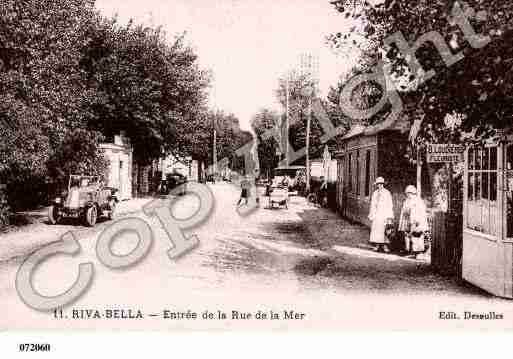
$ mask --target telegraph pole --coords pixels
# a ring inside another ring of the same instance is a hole
[[[287,168],[289,165],[289,89],[290,73],[287,73],[286,78],[286,109],[285,130],[285,161]]]
[[[309,193],[310,191],[310,158],[309,154],[310,146],[310,138],[311,124],[312,102],[311,96],[309,96],[307,115],[306,141],[306,192]]]
[[[215,182],[215,176],[217,172],[217,133],[216,129],[217,125],[218,107],[217,98],[217,85],[215,85],[214,88],[214,98],[215,112],[213,118],[213,175],[212,173],[214,184]]]
[[[217,133],[216,129],[217,115],[217,110],[213,119],[213,179],[215,182],[215,177],[217,173],[217,148],[216,150],[217,144]]]
[[[318,58],[309,53],[303,53],[300,58],[301,76],[307,79],[308,86],[307,90],[308,102],[307,118],[306,139],[306,188],[307,194],[310,190],[310,153],[310,137],[311,129],[312,107],[313,99],[316,94],[317,87],[319,79],[319,65]]]

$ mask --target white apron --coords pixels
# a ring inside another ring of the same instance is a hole
[[[369,217],[371,223],[370,242],[376,244],[388,244],[389,242],[385,234],[385,227],[388,219],[392,219],[394,217],[393,210],[393,202],[392,197],[389,191],[383,188],[381,191],[377,190],[372,195]]]

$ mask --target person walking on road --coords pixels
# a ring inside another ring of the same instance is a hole
[[[241,182],[241,193],[237,206],[239,206],[241,205],[243,200],[244,200],[246,205],[248,204],[249,192],[251,185],[250,181],[249,181],[245,176]]]
[[[327,181],[324,176],[321,176],[320,178],[320,182],[321,184],[318,193],[318,202],[321,207],[327,207],[327,191],[328,193],[327,185]]]
[[[265,197],[267,197],[268,207],[269,208],[271,208],[271,194],[273,190],[272,185],[273,187],[273,183],[272,179],[269,178],[266,184],[265,189]]]
[[[392,221],[394,216],[393,211],[393,202],[391,194],[388,190],[384,188],[385,181],[383,177],[378,177],[375,182],[377,188],[374,192],[371,199],[370,213],[368,217],[371,222],[370,243],[376,246],[377,252],[382,252],[388,249],[389,242],[387,237],[385,235],[385,230],[386,224]]]

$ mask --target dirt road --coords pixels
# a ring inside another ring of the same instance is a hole
[[[44,295],[55,295],[75,282],[79,263],[92,262],[96,273],[90,288],[82,298],[64,310],[63,318],[55,318],[52,313],[40,313],[26,307],[19,298],[14,287],[16,272],[23,257],[0,262],[0,306],[8,309],[0,319],[0,328],[88,329],[97,328],[139,329],[348,329],[395,329],[440,327],[439,311],[502,311],[507,318],[513,318],[513,309],[510,302],[494,298],[468,285],[434,274],[424,262],[388,254],[375,253],[367,244],[368,232],[364,227],[346,222],[330,211],[312,207],[299,197],[293,197],[289,209],[261,209],[249,217],[239,217],[234,209],[239,195],[237,188],[225,183],[210,185],[216,199],[216,207],[211,217],[203,225],[188,232],[199,237],[200,247],[176,262],[170,261],[166,253],[171,246],[159,223],[138,211],[129,214],[149,222],[154,232],[153,246],[148,256],[137,265],[126,270],[111,270],[102,265],[95,256],[95,240],[108,223],[102,224],[93,229],[77,228],[82,250],[77,257],[61,256],[53,258],[40,267],[34,276],[35,287]],[[506,322],[462,321],[443,321],[447,329],[504,326]],[[174,209],[176,216],[185,218],[195,212],[199,203],[194,196],[186,196]],[[129,253],[139,241],[135,235],[126,234],[114,243],[113,250],[120,255]],[[71,230],[69,226],[39,227],[38,238],[47,238]],[[197,314],[197,319],[170,319],[169,313],[188,313]],[[280,320],[254,318],[260,313],[280,313]],[[112,310],[118,310],[119,318],[108,317]],[[240,313],[251,313],[253,318],[243,319]],[[100,318],[89,317],[98,310]],[[299,316],[284,316],[291,311]],[[20,239],[29,233],[19,232]],[[1,248],[2,253],[9,253],[9,249]]]

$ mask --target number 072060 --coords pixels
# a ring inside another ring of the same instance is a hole
[[[19,344],[19,351],[22,352],[48,352],[52,349],[51,348],[50,344],[42,344],[26,343],[22,343],[24,344]]]

